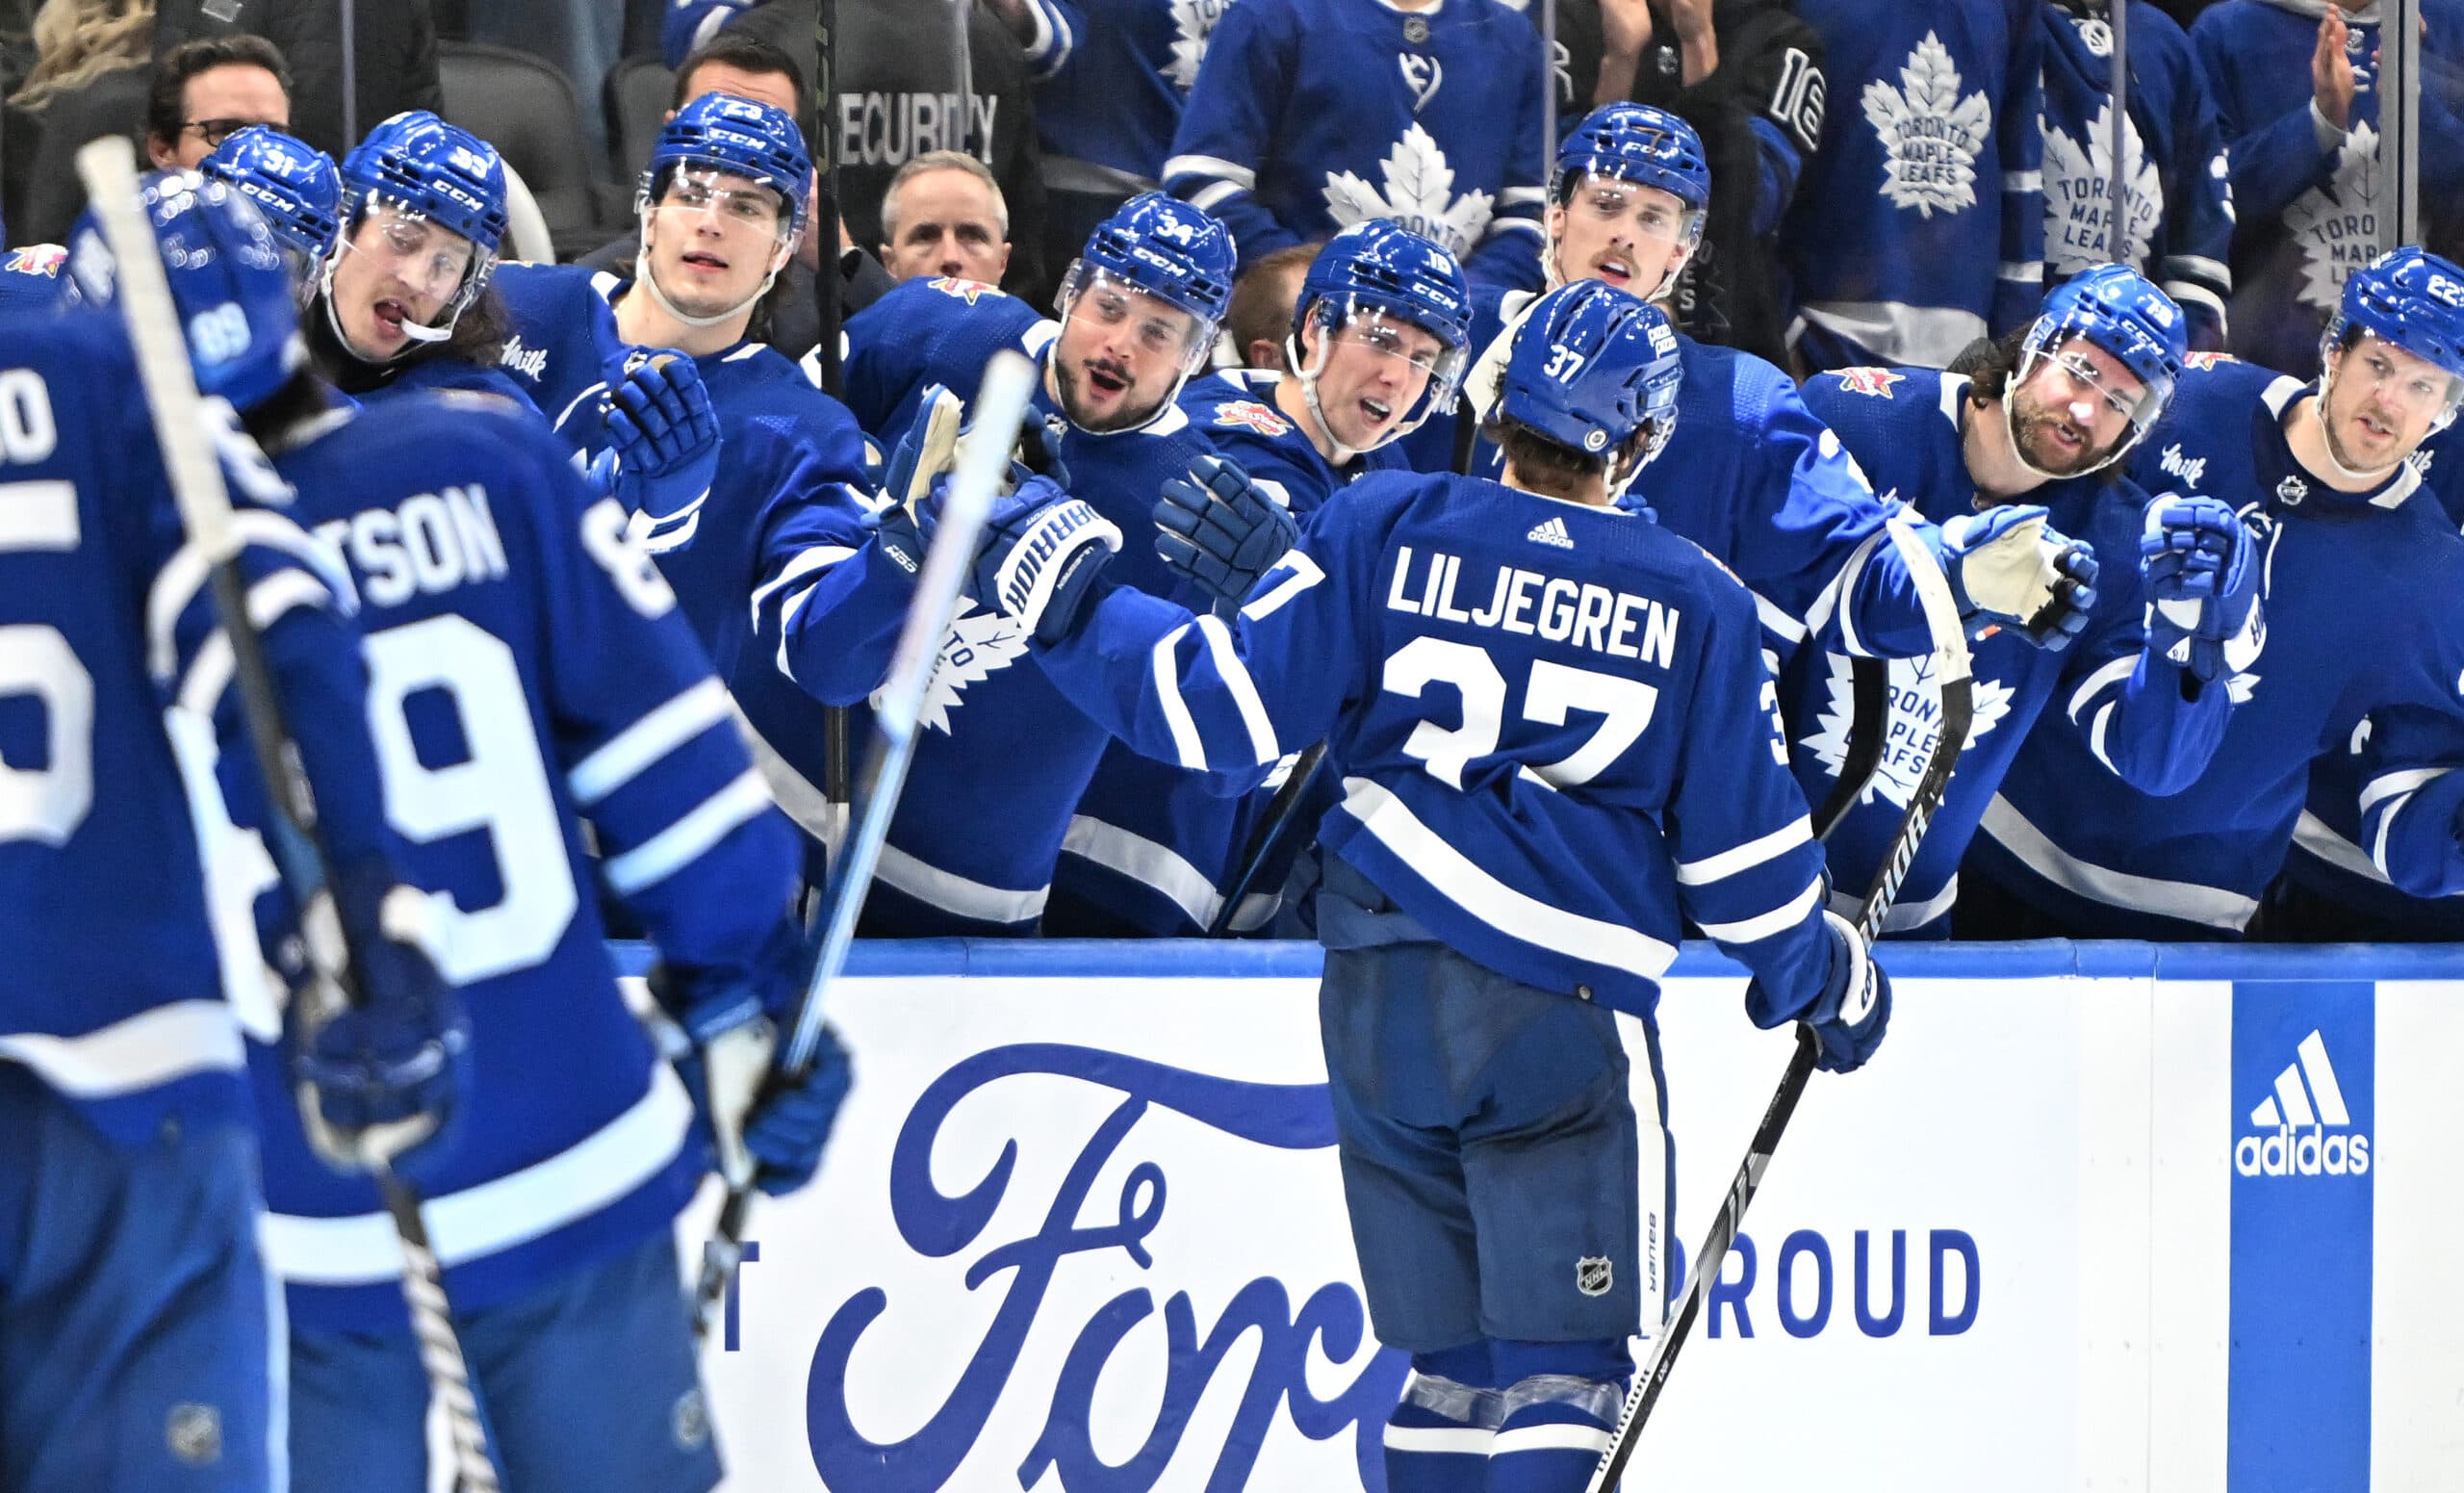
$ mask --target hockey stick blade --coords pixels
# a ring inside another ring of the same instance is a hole
[[[878,735],[861,780],[848,838],[834,859],[817,924],[821,932],[795,1017],[774,1058],[774,1083],[800,1082],[810,1068],[823,1027],[824,995],[843,967],[862,905],[911,765],[920,717],[983,529],[1005,476],[1034,387],[1037,366],[1015,352],[1002,352],[988,363],[975,402],[971,430],[959,444],[958,462],[874,712]],[[706,1247],[693,1312],[697,1340],[706,1341],[740,1257],[752,1193],[749,1182],[731,1183],[713,1237]]]
[[[1725,1260],[1815,1067],[1819,1046],[1810,1030],[1800,1027],[1794,1051],[1700,1250],[1675,1310],[1654,1338],[1586,1492],[1611,1493],[1635,1452],[1639,1437],[1712,1282],[1719,1277]],[[1971,658],[1946,578],[1903,515],[1894,513],[1888,525],[1891,540],[1910,569],[1935,647],[1932,658],[1943,704],[1940,730],[1886,861],[1860,906],[1855,926],[1868,940],[1876,934],[1943,798],[1972,724]]]
[[[1221,937],[1230,931],[1242,905],[1250,894],[1268,863],[1289,833],[1326,752],[1326,743],[1320,740],[1299,753],[1247,845],[1236,876],[1206,931],[1209,937]]]
[[[89,144],[76,156],[77,170],[114,262],[116,293],[183,528],[209,560],[212,602],[233,656],[234,676],[255,759],[279,823],[269,838],[305,924],[317,921],[317,902],[330,892],[330,861],[321,841],[314,794],[298,761],[262,639],[248,615],[230,499],[203,421],[203,406],[158,245],[146,221],[133,146],[116,135]],[[429,1247],[418,1192],[375,1162],[372,1169],[404,1248],[403,1289],[432,1399],[444,1408],[452,1447],[457,1493],[497,1493],[499,1484],[435,1255]],[[334,977],[354,1005],[365,998],[346,939]]]

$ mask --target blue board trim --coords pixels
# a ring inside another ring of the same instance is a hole
[[[2464,945],[2371,945],[2170,944],[2046,940],[2004,943],[1885,943],[1881,958],[1896,978],[2002,980],[2069,976],[2219,981],[2464,980]],[[1316,978],[1322,952],[1313,943],[1259,940],[921,940],[858,942],[850,955],[848,974],[862,977],[988,977],[1021,979]],[[1688,942],[1669,972],[1672,977],[1741,976],[1745,970],[1707,942]],[[641,943],[609,944],[620,975],[645,974],[652,955]]]

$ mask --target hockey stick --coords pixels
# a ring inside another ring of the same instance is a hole
[[[835,62],[836,0],[816,0],[815,133],[811,143],[817,170],[818,198],[813,207],[821,242],[820,268],[816,282],[819,339],[816,348],[821,388],[833,400],[845,398],[841,354],[843,317],[843,248],[839,237],[839,142],[836,135]],[[833,860],[844,853],[852,806],[851,737],[849,715],[846,707],[828,707],[824,712],[823,790],[833,835],[829,847]]]
[[[1653,1342],[1588,1487],[1588,1493],[1607,1493],[1616,1487],[1712,1281],[1717,1280],[1738,1229],[1814,1068],[1819,1047],[1810,1032],[1800,1027],[1795,1049],[1694,1263],[1676,1308]],[[1864,896],[1854,921],[1861,936],[1871,939],[1896,895],[1945,791],[1969,732],[1973,708],[1971,665],[1964,631],[1944,574],[1904,518],[1893,517],[1889,532],[1915,583],[1935,646],[1934,661],[1943,706],[1939,733],[1904,816],[1890,854]]]
[[[186,533],[209,560],[211,597],[233,656],[235,679],[254,758],[278,821],[269,838],[315,949],[353,1006],[365,1002],[354,955],[332,909],[331,859],[321,838],[314,792],[299,763],[261,636],[249,616],[230,500],[205,427],[203,407],[158,245],[145,219],[131,142],[116,136],[85,145],[77,154],[77,169],[115,263],[117,296],[170,486]],[[402,1286],[431,1394],[449,1419],[457,1493],[496,1493],[499,1483],[418,1194],[373,1154],[358,1156],[376,1182],[406,1256]],[[319,936],[320,925],[336,932],[332,939]]]
[[[1266,815],[1245,847],[1241,867],[1207,930],[1207,937],[1220,937],[1229,932],[1237,914],[1297,816],[1310,783],[1314,780],[1327,749],[1322,740],[1301,751],[1267,809]]]
[[[1831,793],[1811,819],[1814,837],[1825,840],[1854,805],[1879,763],[1889,722],[1888,659],[1860,656],[1850,660],[1851,712],[1849,734],[1839,775]]]
[[[1006,473],[1034,385],[1036,366],[1017,352],[1001,352],[988,364],[978,394],[970,432],[960,442],[957,466],[873,716],[880,734],[869,759],[850,837],[834,862],[819,918],[820,937],[796,1015],[773,1060],[773,1086],[793,1085],[808,1074],[823,1027],[823,996],[843,968],[857,922],[913,759],[922,712],[982,530]],[[693,1311],[697,1340],[706,1340],[742,1256],[744,1229],[753,1194],[750,1179],[731,1179],[713,1238],[707,1242]]]

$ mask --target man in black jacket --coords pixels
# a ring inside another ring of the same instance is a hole
[[[152,44],[157,64],[184,41],[237,33],[253,33],[274,43],[289,65],[294,82],[289,133],[339,159],[377,123],[406,110],[443,110],[435,34],[429,0],[159,0]],[[351,4],[352,66],[344,66],[341,4]],[[352,108],[346,109],[343,90],[346,70],[353,81]]]

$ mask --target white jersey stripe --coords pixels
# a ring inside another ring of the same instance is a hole
[[[569,772],[568,783],[577,803],[586,808],[598,803],[681,746],[730,716],[730,696],[715,678],[704,680],[637,718],[634,723],[602,745]]]
[[[1680,886],[1699,886],[1717,882],[1760,865],[1784,855],[1811,840],[1810,816],[1801,814],[1771,833],[1700,860],[1676,862],[1675,877]]]
[[[774,806],[767,785],[758,769],[749,765],[736,779],[642,844],[603,863],[603,877],[609,888],[620,895],[628,895],[654,885],[693,862],[735,828]]]

